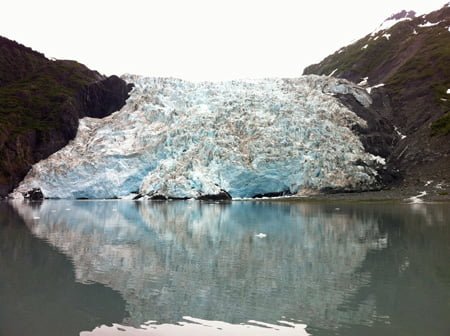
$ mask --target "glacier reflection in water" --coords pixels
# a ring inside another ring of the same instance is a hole
[[[285,321],[281,321],[276,325],[266,323],[257,321],[248,321],[248,323],[232,324],[220,321],[209,321],[188,317],[182,317],[184,319],[176,324],[158,324],[152,321],[144,324],[137,328],[114,324],[110,326],[103,325],[94,329],[92,332],[82,332],[79,336],[123,336],[124,334],[128,336],[150,336],[152,335],[165,336],[175,335],[180,336],[224,336],[228,335],[251,336],[257,335],[260,336],[270,336],[275,334],[278,336],[305,336],[309,335],[305,330],[306,325]]]
[[[406,220],[423,216],[414,209],[398,210],[388,206],[370,207],[328,204],[245,202],[226,204],[192,202],[70,201],[44,201],[40,206],[30,206],[22,203],[13,205],[34,235],[49,242],[68,257],[73,263],[77,281],[84,284],[98,283],[118,291],[125,300],[128,317],[118,322],[130,334],[139,335],[146,328],[150,330],[154,327],[153,321],[171,330],[181,321],[192,327],[192,322],[184,316],[192,316],[207,325],[215,320],[225,325],[244,326],[250,321],[261,321],[271,326],[280,325],[280,319],[299,326],[300,321],[315,328],[317,334],[324,330],[336,330],[353,325],[369,328],[376,322],[388,326],[391,316],[381,314],[379,296],[363,294],[371,289],[379,266],[375,269],[366,263],[387,251],[393,251],[391,234],[397,235],[398,224],[385,226],[388,221],[398,221],[407,210]],[[402,257],[385,266],[387,274],[392,265],[404,273],[413,261]],[[99,326],[93,334],[112,334],[114,327]],[[265,238],[258,238],[257,233],[265,233]],[[434,218],[428,213],[424,218]]]

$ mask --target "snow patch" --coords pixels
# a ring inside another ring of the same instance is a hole
[[[441,23],[441,21],[434,23],[432,23],[428,21],[423,24],[419,24],[418,27],[422,28],[431,27],[435,26]]]
[[[386,33],[382,35],[384,36],[382,37],[385,37],[388,41],[390,39],[391,35],[391,34]]]
[[[371,36],[375,36],[378,32],[383,31],[389,29],[398,23],[404,21],[411,21],[412,19],[408,17],[404,17],[406,18],[396,19],[390,19],[386,20],[375,29],[371,34]]]
[[[427,181],[424,186],[428,186],[434,181],[432,180],[428,181]]]
[[[413,31],[413,35],[417,35],[418,34],[415,28]]]
[[[402,140],[406,138],[407,136],[402,134],[399,130],[397,126],[394,126],[394,129],[397,134],[401,139]]]
[[[363,86],[367,85],[368,81],[368,77],[364,77],[358,84],[359,86]]]
[[[335,74],[333,73],[337,73],[335,72],[339,69],[337,68],[333,70],[328,76],[329,77],[333,76]]]
[[[361,48],[362,50],[367,49],[368,45],[367,43],[366,45],[365,45]]]
[[[257,238],[263,238],[267,237],[267,235],[263,233],[259,233],[255,235]]]
[[[366,91],[370,94],[372,90],[377,88],[382,87],[386,84],[383,83],[380,83],[380,84],[375,85],[371,87],[366,88]]]
[[[446,94],[450,94],[450,87],[448,90],[447,88]]]

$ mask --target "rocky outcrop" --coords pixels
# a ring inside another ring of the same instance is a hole
[[[33,201],[39,201],[44,199],[43,193],[42,193],[41,189],[37,188],[35,188],[25,193],[24,198]]]
[[[114,75],[94,83],[83,88],[80,95],[82,107],[80,111],[85,114],[79,117],[86,116],[97,118],[103,118],[120,109],[125,104],[125,100],[130,96],[128,95],[134,84],[127,84],[120,78]]]
[[[340,98],[345,105],[350,105],[359,116],[368,121],[369,129],[361,133],[361,140],[368,151],[387,157],[387,166],[394,174],[397,170],[402,174],[404,184],[422,184],[430,180],[439,181],[450,180],[450,93],[450,53],[448,47],[450,43],[450,8],[448,4],[439,10],[416,18],[413,13],[404,11],[392,16],[375,31],[356,42],[337,51],[320,62],[306,68],[303,74],[315,74],[330,75],[347,79],[364,86],[371,95],[374,102],[371,107],[370,116],[349,97]],[[396,183],[397,179],[392,179],[391,183]]]
[[[406,18],[415,18],[416,14],[416,12],[414,11],[409,11],[403,10],[399,12],[395,14],[394,14],[387,19],[390,20],[398,20]]]
[[[131,87],[124,81],[116,76],[106,77],[74,61],[50,61],[43,55],[6,38],[0,37],[0,193],[0,197],[7,195],[23,178],[34,163],[46,158],[66,145],[77,134],[78,119],[86,116],[98,118],[104,117],[119,109],[124,105]]]
[[[216,194],[204,195],[197,197],[198,200],[207,201],[230,201],[232,198],[230,194],[226,191],[225,190],[221,190],[220,192]]]

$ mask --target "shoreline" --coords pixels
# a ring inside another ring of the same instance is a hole
[[[390,202],[408,204],[439,203],[445,203],[450,202],[450,188],[446,186],[439,189],[435,188],[419,187],[398,188],[375,191],[352,192],[321,194],[295,195],[285,196],[254,198],[236,198],[229,200],[205,200],[187,199],[183,201],[198,201],[212,203],[243,202],[290,202],[294,203],[309,202],[367,202],[369,203]],[[88,201],[129,201],[140,202],[144,201],[161,202],[168,202],[181,201],[176,199],[160,200],[143,199],[135,200],[124,198],[119,198],[115,199],[54,199],[32,200],[24,199],[19,201],[38,202],[49,200],[65,200]],[[18,199],[4,198],[0,201],[18,201]]]

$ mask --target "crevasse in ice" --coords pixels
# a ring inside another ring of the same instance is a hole
[[[306,190],[319,190],[325,188],[368,188],[376,182],[376,171],[372,168],[377,158],[365,152],[360,141],[351,129],[356,123],[364,128],[366,122],[340,103],[334,95],[338,93],[351,94],[364,106],[370,105],[371,99],[364,90],[345,80],[313,75],[290,79],[268,79],[194,83],[172,78],[148,78],[126,74],[123,79],[136,84],[123,109],[103,119],[85,118],[81,120],[76,138],[64,148],[35,165],[13,194],[17,195],[33,188],[40,188],[46,198],[114,198],[137,192],[147,195],[158,195],[177,198],[194,198],[226,191],[233,197],[251,197],[255,195],[279,192],[297,193]]]

